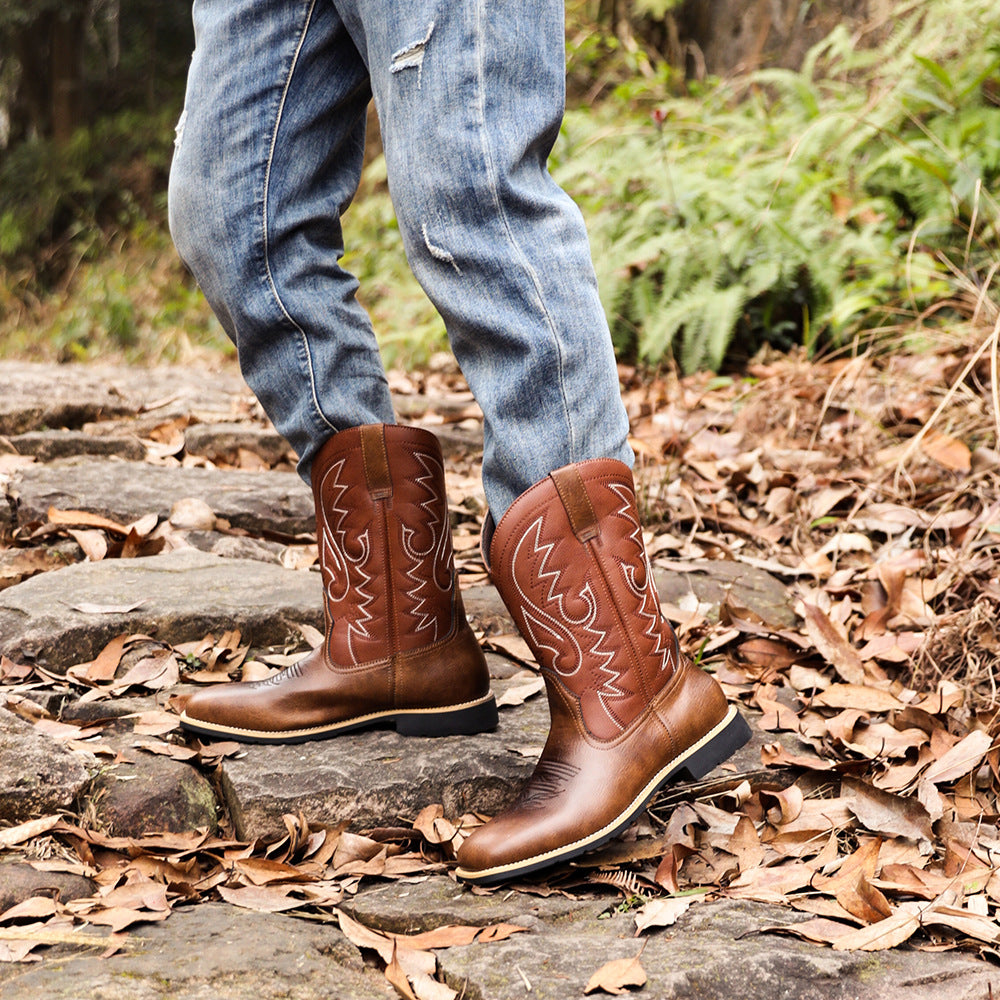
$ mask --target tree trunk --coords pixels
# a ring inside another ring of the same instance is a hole
[[[727,76],[764,67],[799,68],[810,47],[823,39],[837,24],[845,24],[854,29],[888,24],[893,0],[829,0],[825,3],[805,5],[799,0],[685,0],[673,13],[680,42],[686,53],[688,75],[696,75],[700,71],[717,76]]]
[[[65,144],[78,126],[82,123],[80,119],[81,100],[83,89],[83,66],[82,54],[84,35],[84,10],[71,8],[66,14],[54,18],[52,22],[49,62],[51,74],[51,119],[52,137],[59,146]]]

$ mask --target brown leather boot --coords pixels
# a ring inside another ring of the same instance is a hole
[[[296,743],[376,724],[393,724],[401,734],[426,736],[481,732],[497,726],[497,711],[483,654],[467,622],[455,574],[441,450],[435,435],[423,430],[392,425],[371,425],[339,431],[320,450],[311,468],[326,619],[325,642],[307,657],[266,681],[227,684],[192,695],[180,719],[184,729],[202,736],[265,743]]]
[[[743,719],[727,702],[717,682],[681,655],[674,632],[662,616],[643,544],[631,471],[617,460],[599,459],[561,468],[523,494],[504,515],[489,545],[493,580],[542,668],[551,712],[551,732],[534,772],[514,805],[468,837],[458,852],[458,877],[475,884],[496,884],[569,859],[605,843],[629,825],[661,786],[676,777],[701,778],[746,742],[751,732]]]

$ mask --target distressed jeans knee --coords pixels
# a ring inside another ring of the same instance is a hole
[[[452,347],[484,414],[484,487],[496,518],[524,490],[558,466],[594,456],[632,460],[608,327],[598,297],[584,222],[575,205],[550,177],[545,164],[560,125],[565,94],[562,1],[471,0],[460,5],[421,0],[393,7],[390,18],[383,0],[194,0],[196,44],[170,191],[171,222],[179,248],[236,345],[245,376],[274,422],[297,450],[303,474],[331,430],[366,422],[392,422],[392,410],[371,324],[354,297],[357,282],[338,264],[344,250],[340,219],[356,189],[363,155],[365,105],[373,95],[380,120],[390,188],[410,266],[444,320]]]

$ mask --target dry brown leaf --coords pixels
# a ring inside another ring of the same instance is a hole
[[[56,525],[70,525],[97,528],[115,533],[124,536],[128,534],[128,528],[124,525],[95,513],[79,510],[60,510],[51,506],[46,514],[49,522]]]
[[[514,934],[526,931],[522,926],[506,923],[483,926],[447,925],[430,931],[412,935],[388,934],[404,947],[419,950],[429,950],[469,945],[474,942],[485,943],[505,940]]]
[[[974,730],[928,767],[923,776],[925,780],[937,785],[954,781],[977,768],[994,743],[989,734],[980,730]]]
[[[265,858],[252,858],[237,860],[234,866],[235,871],[246,878],[251,884],[261,886],[276,882],[298,882],[308,879],[300,868],[293,865]]]
[[[591,976],[584,990],[585,995],[599,990],[614,995],[621,995],[631,988],[641,988],[647,981],[647,976],[637,956],[633,958],[612,960],[606,963]]]
[[[904,709],[904,704],[889,691],[862,684],[844,683],[832,685],[813,699],[813,704],[828,707],[859,710],[865,712],[879,713]]]
[[[926,455],[947,469],[958,472],[971,472],[971,451],[967,445],[956,437],[936,430],[930,429],[925,432],[921,442],[922,449]]]
[[[869,881],[862,872],[858,872],[852,884],[840,886],[835,896],[837,903],[853,916],[865,923],[876,923],[891,916],[892,909],[884,894]]]
[[[974,913],[969,910],[945,905],[933,905],[921,912],[921,921],[922,925],[943,926],[955,931],[964,936],[990,944],[996,944],[1000,939],[1000,925],[996,920],[984,915]]]
[[[439,844],[452,843],[458,831],[454,824],[444,817],[443,807],[438,803],[424,808],[413,822],[413,826],[430,844]]]
[[[108,542],[107,537],[103,531],[95,529],[69,529],[67,533],[77,542],[87,559],[93,563],[104,559],[108,552]]]
[[[144,657],[131,667],[123,677],[114,682],[108,690],[113,694],[119,694],[133,686],[140,686],[152,690],[161,690],[176,685],[179,681],[179,666],[173,651],[168,649],[161,649],[148,656]]]
[[[814,875],[814,869],[801,861],[764,868],[755,868],[740,874],[724,891],[724,895],[733,898],[782,903],[786,894],[803,888],[809,885]]]
[[[923,806],[916,798],[899,796],[876,788],[865,782],[846,776],[842,783],[843,790],[849,794],[848,806],[865,828],[876,834],[892,837],[899,837],[928,842],[933,839],[932,820]]]
[[[164,735],[179,729],[179,716],[162,710],[156,709],[126,717],[136,719],[132,730],[138,735],[157,736]]]
[[[89,923],[109,927],[115,932],[119,932],[137,923],[150,922],[157,922],[165,920],[170,916],[170,910],[160,910],[134,909],[123,907],[111,907],[78,914],[80,918]]]
[[[12,906],[0,914],[0,923],[8,923],[14,921],[22,921],[26,919],[38,919],[50,917],[59,911],[59,904],[49,896],[33,896]]]
[[[83,602],[71,605],[71,609],[82,614],[95,615],[118,615],[131,613],[147,603],[146,599],[122,604],[101,604],[89,602]]]
[[[806,632],[818,651],[834,668],[840,677],[849,684],[860,685],[866,681],[866,675],[862,662],[856,650],[823,611],[814,605],[806,603],[804,609]]]
[[[702,897],[690,895],[688,896],[659,898],[648,901],[635,913],[636,935],[651,927],[672,926],[690,907]]]
[[[8,849],[14,846],[46,833],[62,823],[62,817],[57,815],[50,815],[42,818],[30,820],[12,827],[0,830],[0,849]]]
[[[233,905],[261,912],[275,913],[300,908],[304,905],[303,900],[290,895],[295,886],[246,886],[235,888],[220,885],[217,890],[223,899]]]
[[[743,872],[760,866],[765,856],[765,852],[753,822],[746,816],[741,816],[731,837],[726,845],[726,850],[738,859],[739,869]]]
[[[536,675],[526,683],[514,685],[506,689],[496,700],[497,707],[513,707],[521,705],[528,699],[538,694],[544,690],[544,678]]]
[[[121,635],[111,639],[88,666],[84,676],[88,681],[95,682],[109,681],[113,679],[120,663],[126,645],[130,637],[126,635]]]
[[[537,669],[536,662],[534,656],[525,640],[518,634],[489,635],[488,642],[488,648],[527,666]]]
[[[787,934],[812,943],[823,944],[833,944],[854,929],[847,924],[823,917],[818,917],[794,923],[768,926],[761,928],[761,932]]]
[[[833,943],[834,950],[850,950],[879,951],[893,948],[908,940],[920,928],[920,918],[921,904],[910,902],[901,903],[890,916],[876,923],[849,932],[837,938]]]

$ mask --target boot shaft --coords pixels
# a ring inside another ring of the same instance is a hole
[[[603,741],[617,739],[643,712],[672,677],[681,658],[673,630],[663,618],[643,542],[631,471],[623,463],[603,458],[568,466],[555,472],[521,496],[498,524],[490,545],[493,579],[550,683],[559,684],[578,704],[582,723],[591,736]],[[563,700],[551,697],[550,702],[555,716]]]
[[[340,431],[323,446],[312,465],[312,478],[327,627],[326,650],[330,662],[346,666],[380,661],[437,643],[451,635],[456,620],[464,620],[456,584],[441,449],[434,435],[422,429],[392,425],[369,425]]]

